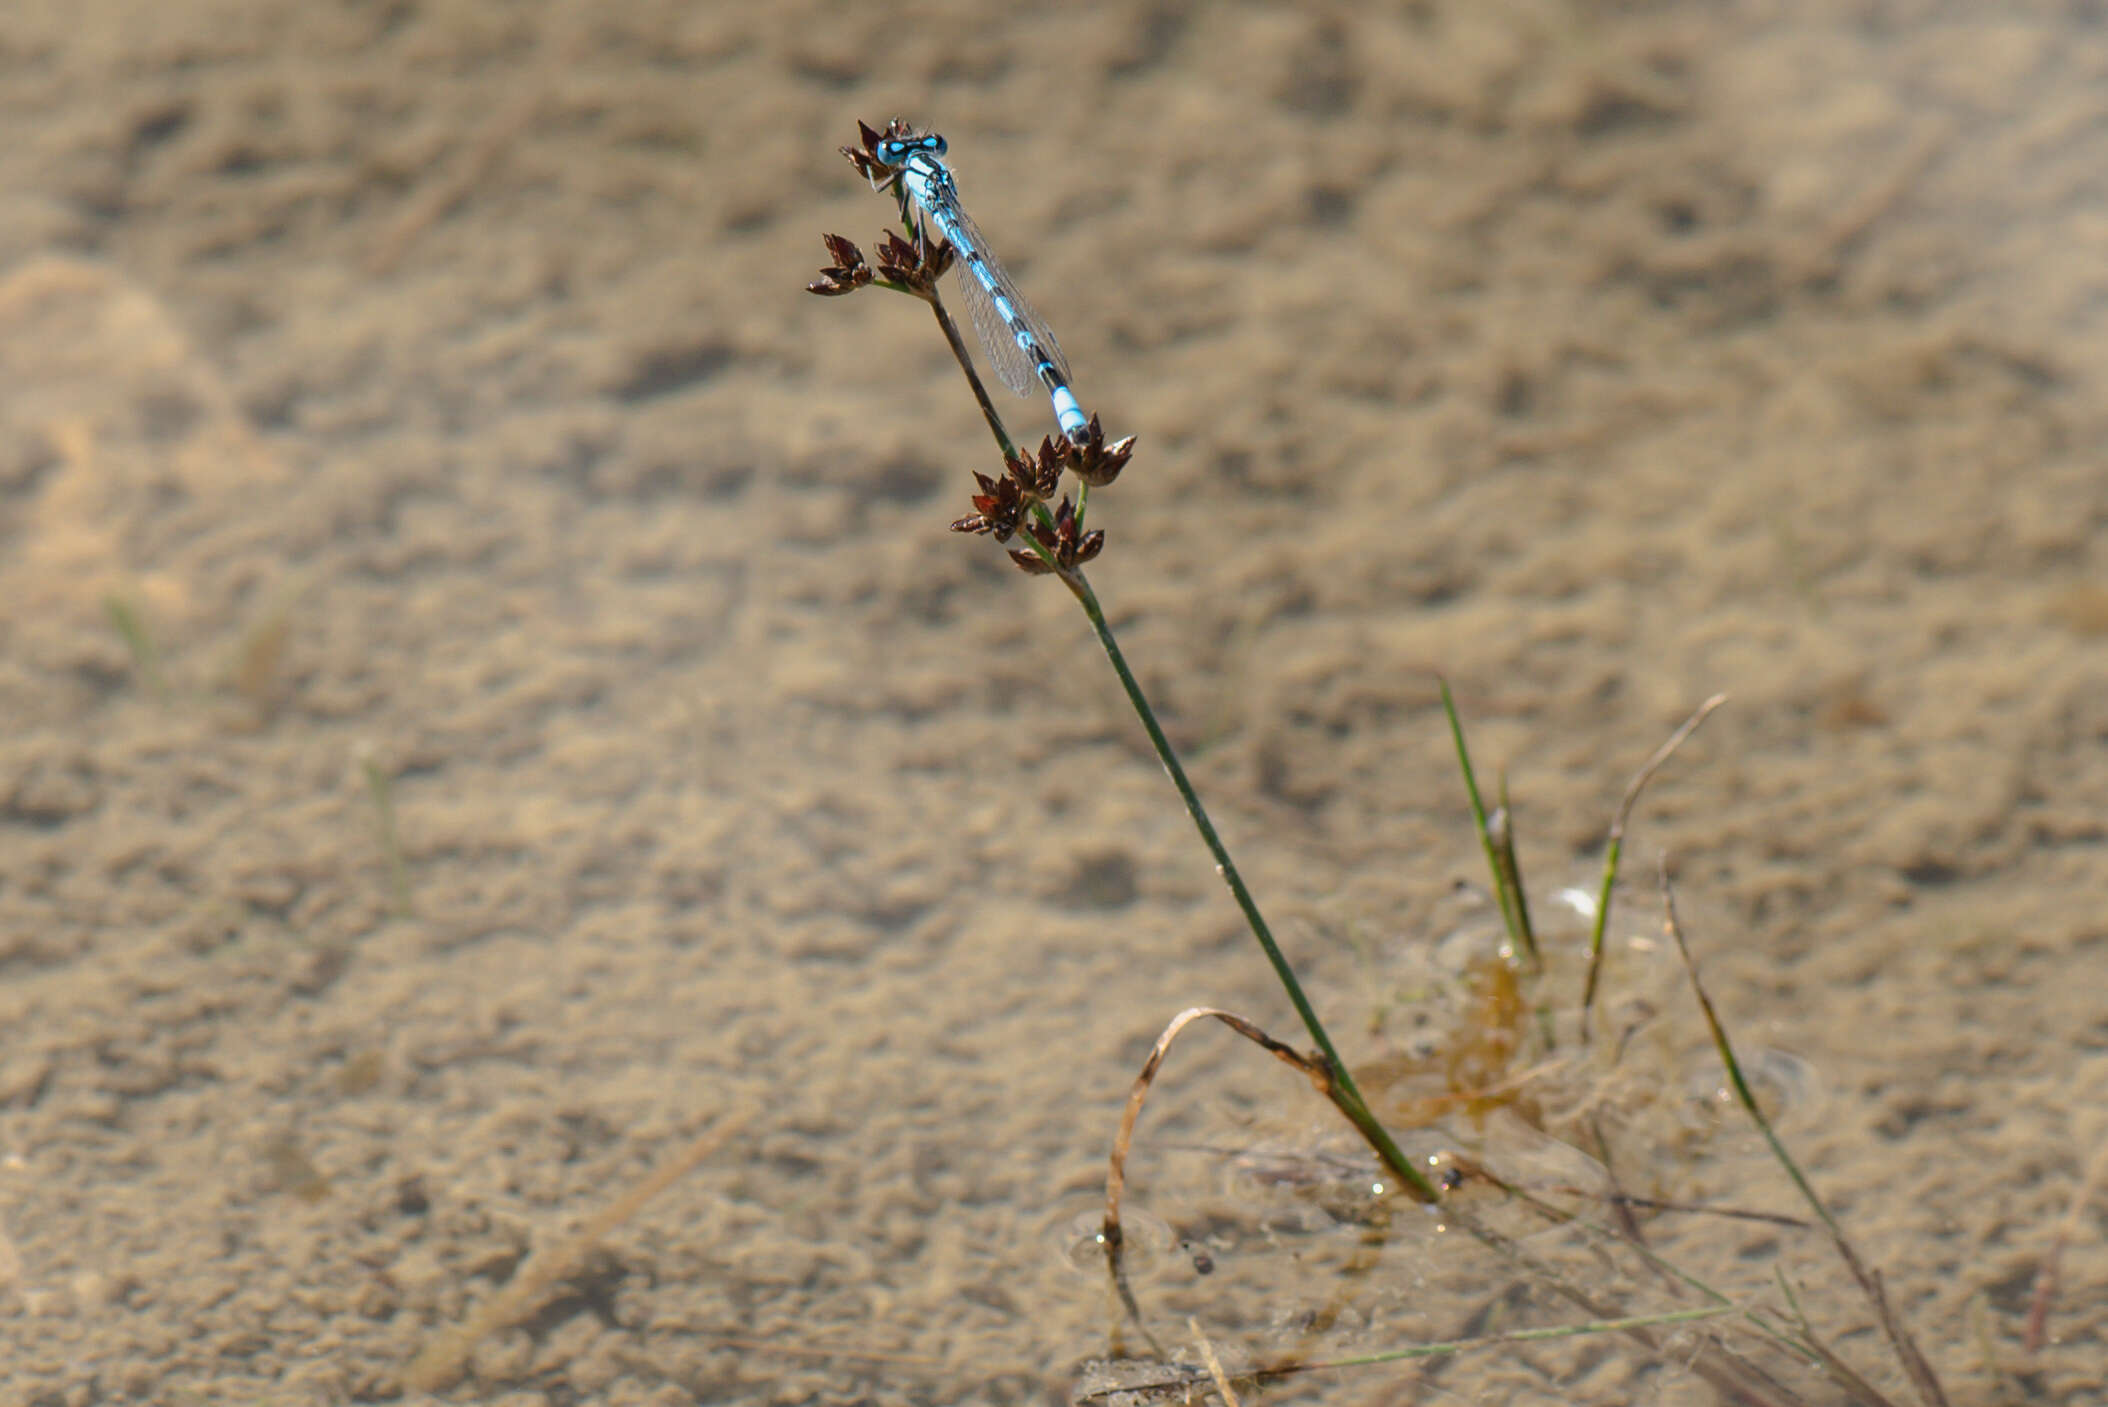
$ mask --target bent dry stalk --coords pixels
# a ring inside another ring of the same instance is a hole
[[[1364,1097],[1223,842],[1128,662],[1082,569],[1104,550],[1104,532],[1084,525],[1090,489],[1112,485],[1134,456],[1134,437],[1107,441],[1097,417],[1021,451],[1005,427],[938,292],[939,282],[958,257],[941,223],[922,218],[904,185],[904,153],[933,148],[925,135],[897,119],[881,131],[859,122],[860,145],[840,150],[874,188],[894,195],[904,233],[886,232],[873,263],[854,242],[834,233],[822,236],[833,261],[806,287],[817,296],[843,296],[869,286],[906,294],[928,304],[971,389],[1003,460],[999,474],[976,473],[970,513],[951,522],[952,531],[995,538],[1024,573],[1056,576],[1074,596],[1227,888],[1316,1049],[1298,1053],[1231,1013],[1199,1008],[1182,1013],[1160,1039],[1135,1087],[1115,1147],[1103,1233],[1111,1276],[1128,1310],[1140,1320],[1121,1271],[1118,1199],[1127,1147],[1143,1096],[1178,1030],[1203,1016],[1218,1019],[1304,1073],[1366,1141],[1405,1193],[1421,1203],[1446,1205],[1445,1220],[1500,1255],[1511,1266],[1585,1313],[1591,1322],[1562,1332],[1617,1332],[1661,1360],[1668,1349],[1650,1330],[1681,1319],[1729,1318],[1826,1375],[1865,1407],[1890,1405],[1815,1338],[1805,1323],[1780,1325],[1770,1313],[1735,1302],[1651,1252],[1630,1230],[1623,1234],[1552,1207],[1546,1210],[1602,1247],[1624,1250],[1710,1302],[1704,1310],[1638,1316],[1580,1286],[1520,1244],[1458,1206],[1401,1149]],[[1481,837],[1515,947],[1532,969],[1540,965],[1525,908],[1504,784],[1497,823],[1489,823],[1472,777],[1460,727],[1445,684],[1443,692]],[[1677,1353],[1676,1360],[1731,1401],[1761,1407],[1788,1407],[1804,1400],[1717,1338],[1708,1338]],[[1628,813],[1646,779],[1719,701],[1715,698],[1680,729],[1635,778],[1614,825],[1594,943],[1599,961],[1602,922]],[[1899,1328],[1889,1330],[1907,1374],[1927,1407],[1945,1407],[1929,1369]],[[1886,1326],[1893,1324],[1875,1279],[1872,1297]],[[1592,962],[1583,1010],[1594,1004],[1596,964]],[[1863,1288],[1869,1277],[1836,1236]],[[1064,475],[1078,480],[1073,500],[1061,489]],[[1035,315],[1010,320],[1042,331]]]

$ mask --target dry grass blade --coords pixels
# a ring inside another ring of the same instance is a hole
[[[1103,1234],[1109,1253],[1116,1258],[1123,1239],[1119,1212],[1124,1189],[1125,1166],[1136,1124],[1150,1088],[1174,1040],[1189,1024],[1210,1017],[1230,1027],[1311,1079],[1321,1093],[1330,1095],[1330,1083],[1325,1065],[1276,1040],[1245,1018],[1221,1009],[1196,1007],[1178,1013],[1159,1037],[1131,1090],[1110,1157]]]
[[[751,1119],[753,1111],[742,1109],[725,1116],[682,1151],[658,1167],[570,1235],[526,1261],[509,1283],[463,1322],[430,1340],[405,1372],[404,1385],[418,1392],[436,1392],[459,1379],[476,1344],[489,1334],[531,1314],[548,1285],[575,1271],[600,1241],[639,1212],[650,1201],[704,1161]]]
[[[1226,1407],[1241,1407],[1241,1402],[1231,1385],[1213,1345],[1202,1330],[1196,1317],[1189,1316],[1187,1323],[1219,1394]]]
[[[1805,282],[1836,278],[1846,254],[1871,228],[1906,201],[1913,189],[1949,145],[1955,133],[1950,123],[1938,120],[1924,129],[1881,178],[1866,184],[1858,200],[1844,209],[1827,227],[1816,234],[1788,266],[1795,277]]]
[[[1651,755],[1628,784],[1612,822],[1607,839],[1604,875],[1595,910],[1590,947],[1590,957],[1581,1005],[1580,1032],[1584,1045],[1589,1040],[1591,1016],[1599,984],[1605,934],[1626,827],[1637,800],[1658,770],[1729,696],[1718,692],[1703,702]]]

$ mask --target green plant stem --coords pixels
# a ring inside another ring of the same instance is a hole
[[[1410,1161],[1368,1106],[1251,895],[1122,652],[1091,586],[1079,570],[1056,571],[1080,603],[1130,702],[1233,897],[1324,1060],[1331,1084],[1324,1092],[1416,1200],[1426,1204],[1442,1204],[1445,1199],[1425,1174]],[[1609,1322],[1652,1354],[1661,1351],[1644,1327],[1611,1311],[1601,1300],[1569,1282],[1512,1240],[1451,1205],[1446,1214],[1453,1224],[1600,1321]],[[1772,1400],[1756,1392],[1732,1362],[1705,1351],[1690,1361],[1691,1370],[1739,1403],[1763,1403]],[[1726,1298],[1707,1290],[1718,1303]]]
[[[360,765],[375,811],[378,836],[388,868],[392,911],[398,918],[409,918],[413,912],[406,864],[401,850],[392,790],[392,779],[375,758],[368,756],[360,759]]]
[[[170,694],[158,647],[142,613],[124,596],[113,593],[104,597],[103,604],[106,614],[125,642],[131,657],[136,674],[156,702],[162,704],[169,703]]]
[[[986,422],[1007,461],[1017,457],[1015,447],[982,382],[956,326],[939,298],[932,291],[927,300],[952,352],[968,382]]]
[[[1497,786],[1498,808],[1497,838],[1500,876],[1508,891],[1517,922],[1517,928],[1530,973],[1534,976],[1543,972],[1543,961],[1537,944],[1515,846],[1516,824],[1508,793],[1506,771],[1499,773]]]
[[[1079,570],[1060,574],[1082,607],[1131,704],[1225,883],[1325,1062],[1332,1082],[1331,1098],[1389,1168],[1423,1204],[1441,1200],[1432,1182],[1411,1162],[1371,1110],[1279,946],[1207,812],[1121,650],[1092,588]]]

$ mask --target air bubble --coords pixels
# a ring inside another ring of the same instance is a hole
[[[1097,1278],[1106,1274],[1106,1247],[1103,1231],[1103,1204],[1059,1219],[1049,1231],[1057,1256],[1070,1270]],[[1139,1277],[1163,1262],[1180,1241],[1166,1221],[1131,1203],[1122,1207],[1122,1268],[1132,1277]]]

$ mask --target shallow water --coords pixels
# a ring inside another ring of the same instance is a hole
[[[992,458],[939,339],[906,299],[806,297],[827,230],[873,245],[889,216],[834,149],[895,112],[945,131],[968,204],[1061,337],[1086,404],[1142,450],[1091,511],[1110,543],[1090,574],[1249,878],[1355,1059],[1380,1059],[1406,1021],[1389,980],[1461,923],[1479,869],[1429,671],[1452,680],[1486,776],[1506,768],[1533,882],[1590,887],[1604,827],[1631,770],[1708,693],[1733,695],[1642,802],[1626,854],[1642,881],[1667,849],[1714,999],[1745,1042],[1811,1071],[1821,1097],[1783,1125],[1962,1403],[2100,1401],[2108,1238],[2084,1220],[2043,1352],[2020,1347],[2033,1268],[2108,1125],[2101,990],[2108,775],[2106,32],[2087,5],[1426,3],[1381,9],[882,6],[22,2],[0,31],[0,1023],[0,1400],[326,1403],[402,1399],[412,1357],[721,1118],[747,1122],[472,1353],[449,1401],[1066,1402],[1090,1361],[1144,1347],[1066,1245],[1095,1204],[1126,1088],[1165,1020],[1203,1002],[1293,1024],[1064,591],[945,529]],[[1252,1158],[1351,1154],[1300,1080],[1211,1030],[1175,1050],[1137,1141],[1133,1205],[1164,1231],[1136,1291],[1165,1348],[1191,1354],[1190,1316],[1229,1357],[1376,1350],[1569,1315],[1415,1212],[1371,1215],[1248,1171]],[[1261,1401],[1708,1402],[1698,1381],[1607,1339],[1283,1382]],[[1819,1243],[1671,1215],[1650,1233],[1731,1277],[1783,1258],[1864,1372],[1904,1395]],[[1731,1124],[1664,1138],[1628,1181],[1740,1208],[1797,1210],[1750,1134]],[[1632,1058],[1682,1097],[1709,1045],[1672,979]],[[1618,925],[1627,999],[1658,977],[1642,883]],[[410,912],[398,911],[373,777],[391,803]]]

